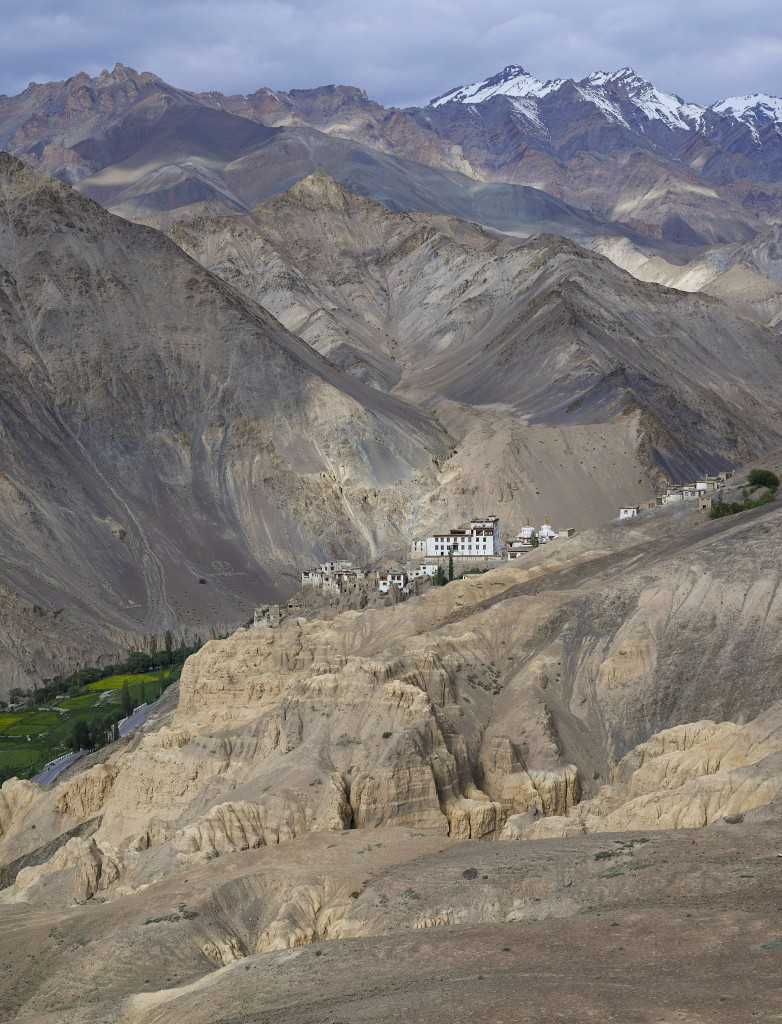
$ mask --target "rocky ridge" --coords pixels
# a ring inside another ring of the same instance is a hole
[[[652,255],[622,241],[603,239],[595,243],[594,248],[641,280],[652,281],[685,291],[706,293],[720,298],[741,313],[777,329],[782,325],[782,251],[779,225],[774,225],[747,243],[716,247],[708,250],[700,257],[682,265],[671,263],[659,256]]]

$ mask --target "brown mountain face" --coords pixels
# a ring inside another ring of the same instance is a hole
[[[112,216],[72,190],[3,155],[0,164],[0,316],[2,320],[2,507],[3,683],[6,690],[137,642],[140,636],[169,628],[195,630],[246,620],[256,600],[290,593],[300,564],[339,553],[368,558],[400,541],[399,525],[391,511],[426,492],[447,449],[443,433],[416,409],[344,375],[264,311],[196,264],[161,234]]]
[[[464,443],[476,415],[499,432],[517,431],[520,424],[561,428],[568,436],[638,413],[641,424],[637,447],[649,464],[676,478],[740,461],[779,443],[777,381],[782,379],[782,355],[777,334],[741,317],[720,302],[638,282],[606,261],[557,236],[537,236],[520,245],[494,239],[476,226],[422,214],[396,214],[351,193],[323,175],[316,175],[241,217],[191,220],[168,229],[175,241],[207,267],[269,309],[290,328],[349,373],[437,412]]]

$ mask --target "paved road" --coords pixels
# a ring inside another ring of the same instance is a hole
[[[119,733],[122,738],[127,735],[144,722],[147,716],[155,707],[155,703],[141,705],[133,711],[131,715],[119,724]]]
[[[86,751],[78,751],[63,756],[46,766],[42,772],[32,778],[33,782],[45,787],[55,780],[60,773],[72,764],[86,753]]]

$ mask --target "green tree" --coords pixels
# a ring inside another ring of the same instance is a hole
[[[452,582],[454,578],[453,546],[449,546],[448,565],[448,581]]]
[[[85,719],[77,719],[73,724],[70,741],[70,745],[72,750],[76,751],[84,749],[90,749],[92,745],[92,738],[90,734],[89,726]]]
[[[127,680],[122,684],[121,695],[121,703],[125,717],[127,717],[133,712],[133,704]]]
[[[166,631],[164,637],[164,643],[166,655],[170,658],[173,648],[173,635],[170,629]]]
[[[747,481],[750,486],[759,487],[764,487],[775,490],[779,487],[779,477],[771,471],[764,469],[753,469],[748,474]]]
[[[152,664],[152,660],[151,656],[141,651],[131,651],[128,655],[125,664],[125,671],[131,674],[138,674],[148,671]]]
[[[433,584],[436,586],[444,586],[448,581],[445,573],[442,566],[438,565],[437,570],[433,579]]]

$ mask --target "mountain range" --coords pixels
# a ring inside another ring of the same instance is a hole
[[[748,240],[782,209],[782,137],[779,130],[782,101],[769,96],[733,97],[704,108],[665,93],[627,68],[614,74],[596,73],[580,81],[539,82],[515,64],[481,83],[452,89],[424,108],[386,109],[352,86],[334,86],[278,93],[264,88],[247,96],[184,92],[149,74],[118,66],[94,79],[82,73],[64,82],[32,85],[17,97],[0,97],[0,146],[31,164],[78,186],[90,196],[133,216],[216,197],[237,209],[246,209],[318,169],[393,208],[449,212],[503,230],[529,233],[532,223],[559,219],[567,229],[594,234],[594,218],[687,253],[692,247]],[[536,189],[534,193],[499,188],[502,183]]]

